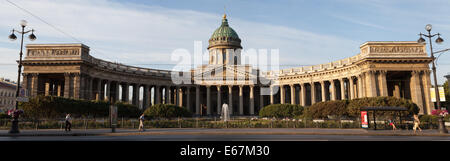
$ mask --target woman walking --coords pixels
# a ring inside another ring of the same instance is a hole
[[[396,125],[395,127],[394,121],[390,120],[389,121],[389,125],[392,126],[392,130],[394,131],[397,130]]]
[[[139,131],[145,131],[144,126],[144,114],[142,114],[139,118],[140,123],[139,126]]]
[[[416,129],[418,128],[421,133],[422,131],[422,129],[420,127],[420,120],[417,115],[414,115],[414,123],[413,130],[415,135],[416,133]]]
[[[65,120],[65,129],[66,133],[67,131],[71,131],[71,118],[70,114],[67,114]]]

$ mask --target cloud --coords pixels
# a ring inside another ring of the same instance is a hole
[[[13,2],[48,22],[50,26],[17,8],[5,1],[0,1],[0,19],[2,19],[0,29],[6,36],[13,27],[18,28],[18,21],[25,18],[29,23],[29,27],[35,29],[38,39],[35,43],[73,43],[79,40],[90,47],[92,55],[98,58],[130,65],[146,67],[171,69],[163,64],[175,63],[170,60],[170,55],[175,49],[184,48],[193,53],[194,41],[203,41],[203,54],[208,46],[207,41],[213,32],[221,23],[222,15],[188,10],[174,9],[148,5],[144,6],[130,3],[122,3],[103,0],[92,1],[86,0],[66,1],[35,0],[31,1],[18,0]],[[252,48],[280,49],[280,64],[288,64],[305,65],[325,63],[352,56],[359,52],[359,44],[363,43],[341,38],[333,35],[325,35],[276,24],[269,24],[242,19],[238,17],[228,17],[230,24],[240,36],[244,50]],[[17,48],[17,42],[12,43],[0,41],[0,47],[3,47],[0,59],[9,62],[13,62],[18,58],[6,57],[7,54],[17,54],[16,50],[7,50]],[[1,75],[13,75],[16,70],[0,70]],[[70,36],[76,37],[75,41]]]
[[[336,18],[349,22],[356,24],[370,27],[380,29],[385,30],[386,28],[382,26],[370,23],[352,18],[348,16],[332,15],[331,16],[335,18]]]

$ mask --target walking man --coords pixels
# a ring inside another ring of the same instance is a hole
[[[145,131],[144,126],[144,114],[142,114],[139,118],[140,123],[139,126],[139,131]]]
[[[71,131],[71,118],[70,114],[67,114],[65,120],[65,129],[66,133],[67,131]]]

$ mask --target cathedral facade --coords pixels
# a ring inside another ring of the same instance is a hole
[[[241,40],[235,30],[231,28],[224,14],[221,26],[216,29],[209,40],[209,58],[208,63],[185,72],[144,68],[115,63],[92,57],[89,53],[89,47],[82,44],[28,44],[24,61],[23,84],[32,97],[39,95],[51,95],[78,99],[116,101],[129,102],[143,108],[159,103],[174,104],[188,109],[197,115],[209,116],[218,114],[223,103],[227,103],[231,110],[231,114],[236,116],[257,115],[259,110],[266,105],[282,103],[297,104],[308,106],[321,101],[352,99],[365,97],[388,96],[410,99],[420,107],[420,114],[429,114],[434,107],[430,97],[430,90],[431,85],[429,63],[433,60],[427,55],[425,44],[409,41],[400,41],[366,42],[360,46],[360,52],[352,57],[323,64],[271,71],[263,71],[241,62]],[[189,76],[181,82],[173,80],[174,76]]]

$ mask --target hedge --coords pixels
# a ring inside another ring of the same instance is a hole
[[[118,102],[114,104],[117,106],[118,110],[118,116],[121,117],[133,118],[137,118],[141,115],[142,111],[136,106],[132,104],[130,104],[123,102]]]
[[[342,116],[348,115],[347,107],[349,102],[348,100],[339,100],[335,101],[319,102],[314,104],[308,108],[308,115],[312,117],[313,118],[322,118],[320,119],[326,118],[329,116],[335,116],[339,119]]]
[[[92,101],[67,98],[51,96],[43,96],[41,95],[30,99],[29,102],[22,102],[19,104],[20,108],[24,110],[24,118],[36,119],[45,118],[58,118],[65,117],[65,114],[70,113],[74,117],[109,117],[109,109],[110,103],[103,101]],[[120,102],[116,104],[118,107],[118,117],[138,117],[141,112],[135,105],[128,104]]]
[[[172,104],[157,104],[148,108],[144,111],[144,115],[147,117],[154,118],[165,118],[184,117],[191,117],[192,115],[192,113],[186,109],[187,108],[177,106]]]
[[[274,104],[263,107],[260,111],[259,114],[260,117],[267,117],[284,118],[288,117],[289,118],[294,118],[294,117],[302,115],[304,111],[304,107],[300,106],[301,105],[285,104]]]
[[[367,97],[365,98],[359,98],[351,100],[339,100],[323,102],[319,102],[314,104],[306,109],[306,115],[312,118],[323,119],[332,116],[337,117],[339,120],[342,116],[347,117],[351,117],[355,118],[360,116],[360,108],[366,106],[375,107],[386,106],[401,107],[405,107],[409,110],[402,113],[405,115],[403,116],[416,114],[420,111],[416,104],[409,100],[401,98],[389,97]],[[376,115],[382,115],[391,116],[393,111],[378,111]]]
[[[401,107],[405,107],[409,110],[408,111],[404,113],[411,115],[416,114],[418,114],[419,110],[419,107],[414,103],[410,100],[405,99],[401,98],[389,97],[366,97],[364,98],[360,98],[354,99],[349,101],[347,108],[348,115],[354,117],[359,117],[360,115],[360,108],[366,106],[376,107],[379,106],[386,106]]]

